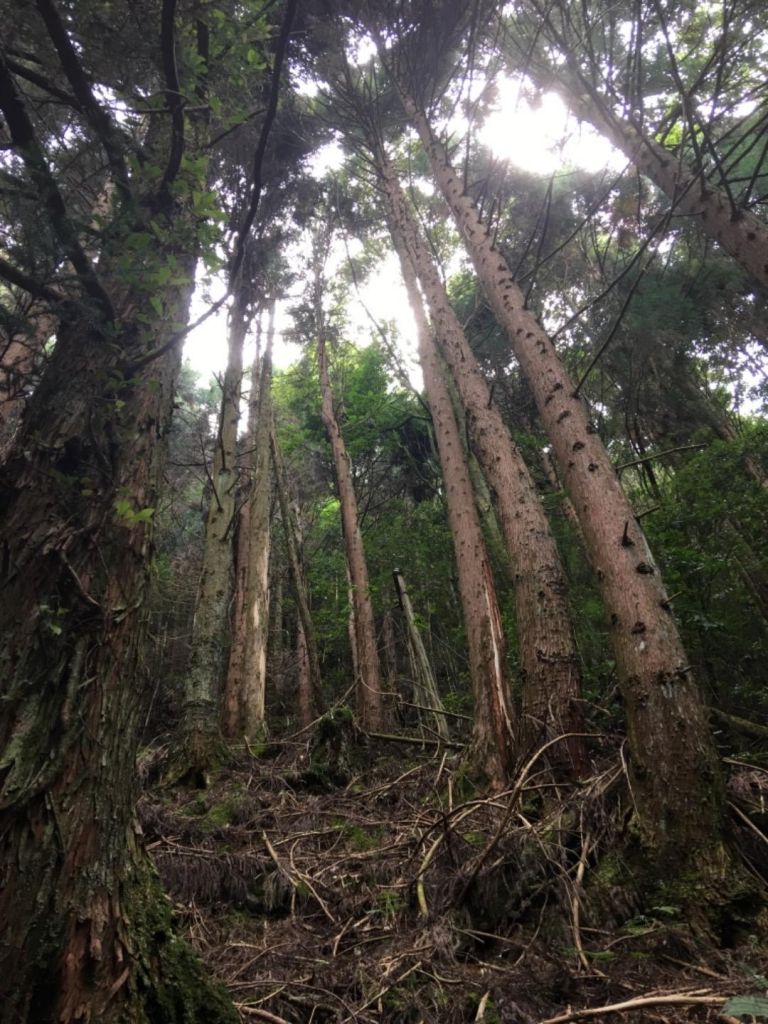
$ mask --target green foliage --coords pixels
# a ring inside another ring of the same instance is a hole
[[[701,677],[720,706],[751,717],[765,706],[763,665],[768,654],[768,607],[765,603],[768,568],[763,540],[768,522],[768,492],[750,473],[764,474],[768,464],[768,430],[763,423],[746,424],[740,437],[734,442],[713,442],[707,449],[689,458],[664,484],[661,508],[648,519],[650,539],[662,562],[669,590],[676,595],[673,604]]]
[[[768,999],[760,996],[737,996],[727,1000],[720,1012],[722,1016],[729,1017],[750,1018],[754,1020],[768,1020]]]

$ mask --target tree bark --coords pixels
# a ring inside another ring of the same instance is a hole
[[[191,954],[173,933],[170,910],[141,844],[133,813],[135,756],[150,689],[136,684],[140,616],[148,584],[153,518],[180,354],[180,343],[137,372],[130,364],[163,341],[163,332],[135,329],[135,310],[149,312],[146,295],[124,294],[115,303],[117,319],[102,332],[91,316],[60,325],[57,344],[24,418],[18,444],[0,472],[0,517],[3,557],[0,609],[0,678],[3,684],[0,735],[0,1020],[5,1024],[70,1024],[75,1021],[235,1021],[220,992],[207,986]],[[169,323],[185,320],[190,288],[178,285],[163,295],[165,315]],[[195,263],[188,258],[177,263],[191,282]]]
[[[405,197],[385,154],[379,149],[377,160],[388,203],[392,230],[410,252],[431,312],[440,349],[450,367],[466,413],[472,442],[486,477],[494,491],[513,576],[525,725],[520,740],[529,747],[562,733],[583,733],[580,699],[580,668],[567,597],[567,585],[557,549],[535,484],[500,415],[447,296],[434,262],[407,206]],[[585,770],[587,759],[582,737],[571,736],[552,753],[551,761],[577,774]]]
[[[245,613],[246,593],[248,577],[250,541],[251,499],[253,483],[253,453],[259,402],[259,376],[261,361],[261,317],[255,315],[255,350],[251,368],[248,407],[247,429],[239,444],[245,455],[242,464],[238,511],[234,542],[234,577],[230,621],[230,652],[224,684],[224,692],[222,706],[222,725],[226,737],[230,740],[242,735],[241,706],[247,637],[247,617]]]
[[[302,546],[301,530],[289,502],[284,468],[273,420],[270,432],[270,442],[275,478],[275,483],[288,556],[289,566],[307,658],[310,687],[315,711],[321,715],[325,710],[325,702],[322,690],[322,682],[318,650],[313,621],[309,605],[308,591],[301,552]]]
[[[351,589],[351,605],[354,617],[354,649],[357,655],[359,676],[356,688],[357,711],[363,728],[367,731],[381,730],[383,722],[383,707],[378,650],[368,574],[348,453],[334,410],[328,367],[326,340],[320,315],[316,325],[318,329],[317,349],[322,402],[322,418],[330,441],[341,512],[342,527]]]
[[[306,636],[300,617],[297,621],[297,637],[296,646],[297,668],[297,693],[298,719],[300,728],[305,729],[310,727],[315,715],[310,665]]]
[[[417,325],[419,354],[445,485],[445,495],[454,548],[469,655],[470,674],[475,702],[472,745],[473,759],[484,773],[493,788],[502,788],[512,779],[515,741],[509,683],[506,665],[506,648],[494,585],[457,423],[449,394],[417,284],[416,271],[404,234],[393,216],[391,226],[394,244],[400,260],[403,278]],[[419,649],[415,647],[417,670]]]
[[[228,618],[233,585],[234,554],[233,535],[239,474],[237,463],[237,437],[242,379],[242,357],[247,321],[242,295],[238,294],[231,309],[228,342],[228,360],[223,383],[217,441],[210,475],[211,495],[206,524],[200,580],[193,624],[190,661],[186,675],[179,733],[171,759],[168,777],[171,782],[193,780],[198,785],[205,785],[207,772],[219,762],[222,756],[220,697],[227,652]]]
[[[443,145],[434,138],[427,119],[403,89],[401,100],[426,149],[435,179],[453,214],[492,309],[506,333],[530,387],[581,524],[587,549],[610,618],[620,684],[626,708],[631,757],[631,777],[642,840],[669,872],[681,875],[697,861],[716,867],[723,854],[722,837],[723,791],[719,766],[702,698],[692,675],[662,580],[608,455],[551,340],[524,304],[524,298],[503,255],[497,250],[471,199],[463,193],[461,178],[452,168]]]
[[[386,610],[382,622],[382,643],[384,656],[385,674],[385,684],[386,692],[396,700],[398,693],[398,661],[397,646],[392,611]]]
[[[265,710],[268,638],[269,634],[269,563],[271,543],[270,525],[272,498],[272,473],[270,445],[270,436],[272,421],[272,375],[271,360],[274,335],[274,300],[270,303],[266,345],[260,373],[258,414],[253,437],[253,472],[250,499],[247,579],[244,613],[246,617],[246,634],[243,684],[241,692],[241,719],[244,735],[251,740],[259,739],[266,730]]]

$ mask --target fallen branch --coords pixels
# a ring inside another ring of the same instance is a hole
[[[452,741],[425,739],[397,734],[388,734],[373,732],[368,732],[364,734],[371,738],[394,742],[419,745],[425,745],[450,748],[455,749],[464,749],[466,745]]]
[[[269,1024],[291,1024],[286,1019],[277,1015],[273,1014],[268,1011],[242,1003],[234,1003],[235,1008],[242,1013],[253,1016],[265,1021]]]
[[[609,1013],[620,1013],[646,1006],[661,1005],[694,1005],[723,1006],[726,1001],[726,997],[713,995],[694,995],[679,993],[672,994],[637,997],[629,1000],[604,1006],[574,1011],[541,1021],[538,1024],[564,1024],[568,1022],[591,1017],[597,1017]]]

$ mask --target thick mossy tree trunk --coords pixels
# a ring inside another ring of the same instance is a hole
[[[380,731],[383,724],[383,705],[378,650],[367,565],[359,523],[357,503],[347,450],[334,409],[328,366],[327,348],[322,323],[322,313],[318,310],[317,319],[318,336],[317,347],[322,402],[321,413],[331,446],[341,512],[342,528],[349,576],[354,627],[353,648],[357,658],[357,711],[363,728],[370,731]]]
[[[504,256],[498,251],[471,198],[464,193],[461,176],[452,167],[444,146],[435,138],[426,117],[400,81],[401,100],[424,145],[436,181],[453,214],[494,314],[504,329],[530,387],[581,525],[589,557],[610,618],[620,684],[625,704],[631,755],[630,772],[640,837],[648,855],[655,859],[661,876],[671,879],[699,873],[704,886],[720,876],[727,859],[722,840],[723,790],[719,764],[700,691],[693,678],[660,574],[604,445],[589,420],[586,407],[553,344],[529,310]]]
[[[403,233],[393,219],[391,230],[410,304],[416,321],[420,360],[445,486],[445,496],[454,549],[469,656],[470,673],[475,703],[472,742],[472,760],[484,774],[493,788],[502,789],[511,781],[514,765],[514,738],[511,696],[506,664],[506,645],[493,580],[462,444],[448,389],[418,287],[415,267]],[[416,630],[416,641],[427,658]],[[404,591],[398,593],[402,602]]]
[[[161,462],[180,356],[179,344],[138,371],[130,363],[158,344],[158,334],[111,326],[100,332],[84,309],[82,318],[60,324],[55,350],[26,413],[14,454],[0,470],[0,530],[3,540],[3,585],[0,591],[0,674],[3,690],[0,729],[0,1022],[36,1024],[123,1020],[133,1022],[235,1020],[222,998],[203,981],[199,967],[172,932],[170,911],[142,848],[133,814],[135,753],[148,695],[138,683],[139,620],[147,586],[153,512],[157,504]],[[185,320],[188,288],[163,296],[169,322]],[[191,282],[194,264],[187,261],[186,274]]]
[[[55,347],[24,414],[13,449],[0,473],[0,1023],[19,1024],[236,1022],[234,1011],[221,992],[206,982],[200,965],[173,932],[170,910],[144,851],[134,816],[135,754],[149,696],[137,666],[141,618],[151,563],[152,526],[181,350],[177,324],[186,322],[198,246],[198,222],[189,213],[193,191],[205,186],[199,162],[180,175],[184,141],[178,118],[172,145],[166,112],[150,121],[142,162],[128,174],[121,132],[94,94],[54,2],[36,4],[78,99],[78,110],[107,155],[118,188],[96,269],[85,250],[24,103],[0,50],[0,107],[30,189],[37,193],[42,227],[72,269],[67,300],[50,311],[58,318]]]
[[[392,166],[381,146],[376,153],[379,173],[387,201],[391,230],[400,235],[412,258],[430,310],[440,350],[450,368],[467,417],[472,444],[495,496],[514,582],[518,646],[525,718],[517,742],[529,748],[563,733],[569,737],[553,751],[551,760],[567,773],[580,775],[588,762],[582,738],[576,734],[583,732],[580,698],[580,667],[567,596],[567,584],[557,548],[536,487],[520,452],[510,436],[448,298],[433,259],[415,221]]]
[[[223,382],[218,430],[210,479],[211,494],[206,523],[201,571],[193,623],[190,662],[186,673],[182,710],[168,774],[168,781],[192,781],[203,786],[209,770],[219,764],[224,755],[221,727],[221,689],[227,650],[228,618],[233,586],[234,558],[233,532],[239,477],[237,458],[237,434],[240,412],[243,347],[248,321],[239,292],[231,308],[228,341],[228,360]]]

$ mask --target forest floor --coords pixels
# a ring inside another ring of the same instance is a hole
[[[621,827],[625,771],[618,753],[576,791],[564,795],[531,765],[512,790],[490,796],[474,790],[454,753],[390,743],[364,746],[344,768],[318,767],[300,736],[293,744],[277,744],[222,771],[206,790],[148,790],[141,803],[142,821],[150,849],[182,926],[214,975],[227,986],[244,1022],[455,1024],[462,1022],[545,1024],[568,1020],[667,1021],[741,1021],[746,1004],[724,1004],[735,996],[753,999],[752,1013],[768,1008],[768,955],[748,929],[725,936],[726,949],[694,938],[679,920],[679,908],[664,903],[639,911],[610,847]],[[740,766],[737,789],[768,791],[768,773]],[[763,843],[744,823],[736,841]],[[614,1013],[601,1009],[616,1003],[631,1003]]]

